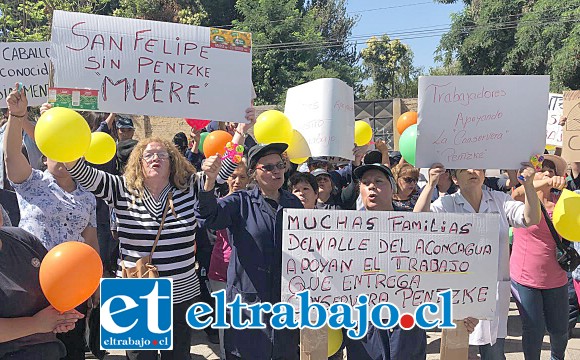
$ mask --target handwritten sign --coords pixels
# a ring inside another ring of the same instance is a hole
[[[454,319],[459,319],[469,316],[491,320],[496,308],[499,229],[499,216],[492,214],[438,214],[430,213],[306,210],[286,209],[284,213],[282,269],[282,301],[288,301],[298,307],[295,294],[306,289],[310,290],[312,301],[329,305],[339,302],[355,305],[359,294],[368,294],[371,305],[387,301],[397,305],[402,312],[411,312],[423,302],[438,301],[437,292],[453,288]]]
[[[16,82],[22,82],[24,90],[27,96],[29,106],[38,106],[45,102],[47,97],[50,62],[49,56],[50,46],[50,42],[23,42],[21,43],[0,43],[0,107],[6,107],[6,99],[12,90]]]
[[[59,88],[98,91],[98,111],[108,112],[246,122],[243,115],[251,100],[251,35],[246,33],[179,24],[55,11],[53,17],[51,59],[55,68],[54,87]]]
[[[571,162],[576,162],[580,161],[580,90],[564,92],[563,96],[564,102],[563,109],[563,113],[567,120],[564,127],[563,140],[562,157]]]
[[[428,167],[438,162],[451,169],[472,168],[481,168],[520,169],[522,161],[528,161],[532,155],[542,153],[545,146],[547,109],[545,105],[549,87],[549,76],[445,76],[441,77],[419,77],[418,130],[416,157],[416,167]]]
[[[560,118],[563,114],[563,98],[562,94],[549,93],[549,97],[548,118],[546,130],[546,145],[552,145],[560,147],[562,146],[563,134],[562,126],[559,125]]]
[[[353,158],[352,150],[354,142],[354,97],[352,88],[339,79],[327,78],[309,82],[289,89],[287,93],[284,113],[290,120],[294,129],[298,130],[304,137],[309,145],[312,156],[334,156],[352,160]]]

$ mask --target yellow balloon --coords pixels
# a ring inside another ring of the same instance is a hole
[[[74,161],[80,158],[86,153],[91,141],[91,131],[85,119],[77,112],[68,108],[56,107],[45,111],[39,119],[35,128],[35,140],[39,149],[46,157],[59,162],[69,162]]]
[[[371,126],[364,121],[360,120],[355,122],[355,135],[354,137],[356,146],[362,146],[368,144],[371,140],[373,135]]]
[[[116,145],[115,141],[109,134],[102,132],[94,132],[91,136],[91,140],[89,148],[85,154],[85,158],[89,163],[96,164],[103,164],[111,160],[115,156],[116,150]]]
[[[562,237],[570,241],[580,242],[580,195],[568,190],[564,189],[559,199],[554,208],[552,219],[555,228]]]
[[[339,350],[341,346],[343,341],[343,337],[342,330],[340,329],[334,329],[328,328],[328,357],[329,357],[333,355]]]
[[[308,160],[308,157],[304,157],[302,158],[298,158],[290,159],[291,162],[298,165],[302,164]]]
[[[293,135],[288,147],[287,152],[288,157],[290,161],[296,164],[300,164],[307,160],[311,155],[308,143],[299,131],[293,129]]]
[[[254,133],[256,141],[261,144],[280,143],[284,143],[289,144],[292,139],[293,133],[293,129],[289,119],[281,112],[276,110],[268,110],[259,115],[254,126]]]

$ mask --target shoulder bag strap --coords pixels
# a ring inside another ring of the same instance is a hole
[[[171,193],[170,191],[167,197],[161,223],[157,233],[157,235],[150,253],[150,261],[152,261],[152,257],[157,245],[166,217],[167,214],[170,207],[172,208],[172,212],[175,214],[173,207],[172,191]]]
[[[559,235],[555,229],[550,217],[545,208],[543,204],[540,202],[541,209],[544,216],[546,222],[554,240],[559,250],[565,253],[567,250],[564,246]]]

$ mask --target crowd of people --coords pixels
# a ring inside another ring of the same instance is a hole
[[[117,143],[117,155],[106,164],[94,165],[82,159],[64,164],[43,157],[34,144],[34,122],[24,93],[15,90],[8,96],[6,118],[0,129],[3,146],[1,203],[3,213],[0,237],[0,359],[85,359],[85,320],[88,308],[99,304],[98,292],[76,309],[61,314],[49,305],[38,283],[39,264],[50,249],[66,241],[83,241],[100,253],[106,277],[119,277],[145,256],[157,267],[160,277],[173,278],[174,350],[160,352],[161,359],[189,359],[192,330],[185,321],[185,312],[194,302],[212,302],[211,292],[225,289],[228,303],[239,295],[245,304],[281,302],[282,236],[283,209],[292,208],[337,210],[469,213],[495,213],[500,215],[499,261],[495,318],[489,321],[467,318],[462,321],[470,334],[470,345],[477,345],[482,359],[503,359],[510,299],[514,297],[522,319],[522,346],[526,359],[539,359],[544,332],[549,331],[552,359],[563,359],[570,331],[574,327],[579,305],[575,290],[580,293],[580,269],[568,274],[557,264],[555,243],[547,225],[562,189],[580,190],[580,163],[568,162],[558,155],[546,154],[540,171],[524,161],[519,171],[507,171],[499,177],[487,177],[484,169],[446,169],[440,164],[432,164],[422,185],[420,171],[379,139],[371,150],[370,145],[352,147],[354,161],[336,164],[323,157],[310,157],[303,165],[292,164],[286,153],[288,145],[280,143],[257,144],[249,133],[256,119],[255,108],[249,107],[239,123],[211,123],[204,129],[192,128],[189,134],[176,133],[172,141],[158,137],[137,140],[131,115],[82,112],[92,130],[109,133]],[[299,330],[265,329],[206,331],[210,341],[220,344],[220,359],[299,359]],[[345,337],[339,352],[331,359],[342,359],[344,351],[348,359],[426,359],[427,333],[419,328],[382,330],[372,327],[361,341]],[[238,163],[218,155],[206,157],[199,149],[201,133],[220,129],[230,132],[233,143],[245,145],[244,160]],[[127,351],[127,359],[157,359],[159,354],[153,351]],[[39,113],[49,110],[50,104],[43,104]],[[244,309],[243,318],[251,318]]]

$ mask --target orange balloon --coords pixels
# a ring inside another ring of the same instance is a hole
[[[418,113],[414,111],[404,112],[398,119],[397,122],[397,131],[398,131],[400,135],[410,126],[417,124],[418,117]]]
[[[103,272],[103,267],[98,253],[90,246],[84,243],[76,241],[70,241],[60,244],[51,249],[44,258],[41,264],[39,275],[40,284],[43,292],[48,301],[57,311],[64,312],[73,309],[77,306],[86,301],[98,288]]]
[[[233,136],[227,132],[222,130],[217,130],[208,134],[203,144],[203,151],[206,158],[214,155],[218,153],[223,156],[226,150],[226,144],[232,140]]]

